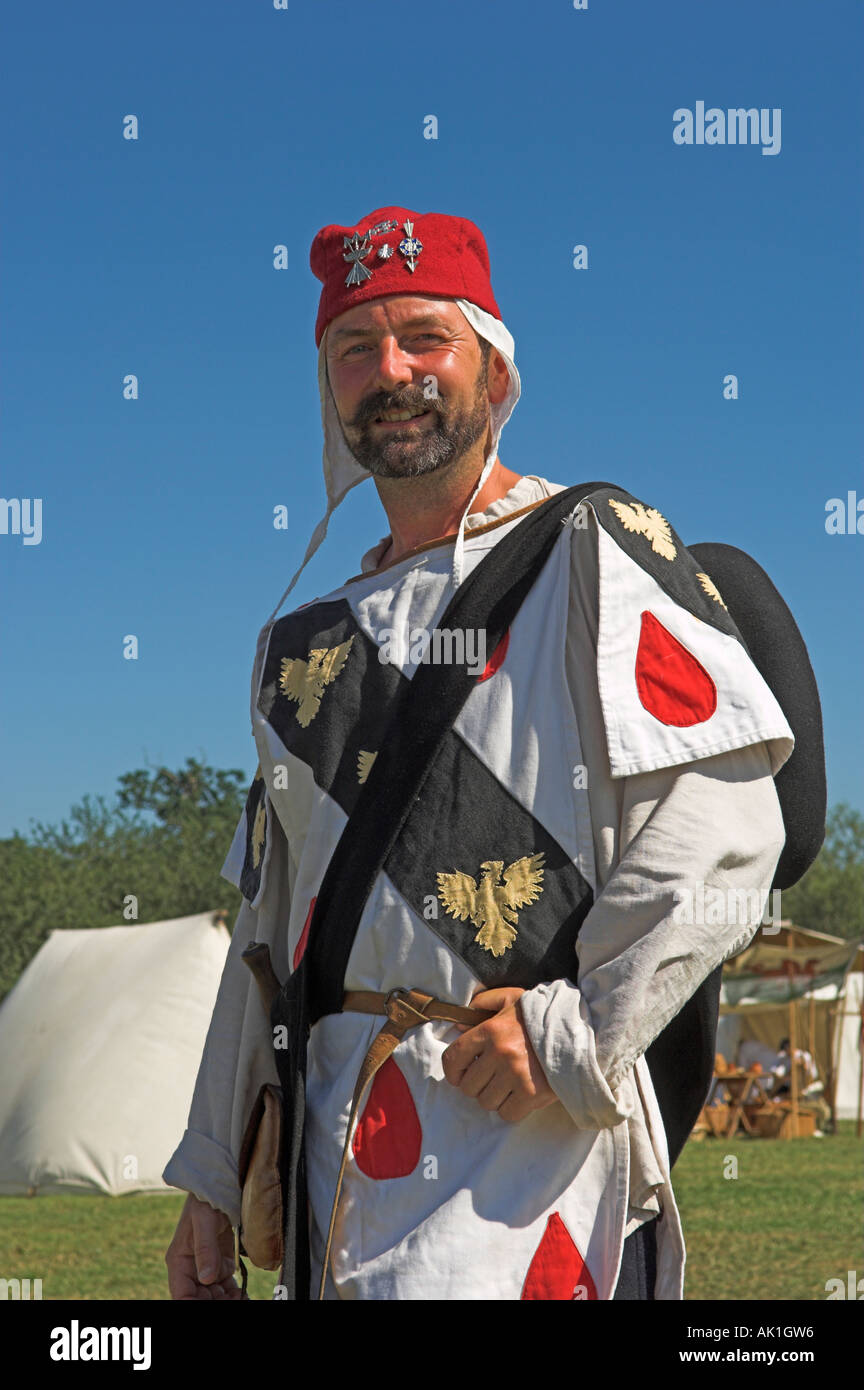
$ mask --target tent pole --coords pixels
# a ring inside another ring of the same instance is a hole
[[[861,1020],[861,1026],[859,1032],[859,1079],[856,1124],[856,1137],[860,1138],[862,1134],[862,1102],[864,1102],[864,1003],[862,1003]]]
[[[788,968],[790,990],[789,1007],[789,1033],[791,1121],[789,1137],[798,1137],[798,1097],[797,1074],[795,1055],[797,1047],[796,1011],[794,993],[794,984],[795,962],[790,958]],[[789,934],[789,941],[790,949],[794,951],[794,936],[790,929]]]
[[[829,1006],[826,1012],[826,1019],[828,1050],[828,1061],[825,1085],[825,1092],[830,1108],[832,1132],[836,1134],[837,1130],[836,1101],[836,1086],[837,1070],[835,1066],[835,1049],[839,1057],[838,1024],[839,1004],[836,1002]]]
[[[798,1137],[798,1087],[797,1066],[795,1056],[797,1048],[796,1011],[795,1001],[790,998],[789,1009],[789,1039],[790,1061],[790,1085],[791,1115],[792,1123],[789,1137]]]

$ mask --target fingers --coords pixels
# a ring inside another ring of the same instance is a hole
[[[495,1074],[484,1088],[476,1096],[477,1103],[484,1109],[490,1112],[499,1112],[512,1093],[513,1082],[512,1078]]]
[[[501,1118],[511,1123],[520,1122],[534,1107],[535,1093],[527,1071],[489,1052],[474,1061],[465,1072],[458,1089],[485,1110],[491,1113],[497,1112]]]
[[[209,1301],[225,1299],[233,1299],[239,1296],[241,1291],[234,1281],[231,1270],[221,1279],[211,1284],[203,1285],[198,1277],[194,1256],[190,1253],[183,1253],[171,1247],[166,1255],[166,1262],[168,1273],[169,1294],[172,1300],[187,1301]]]
[[[493,1082],[496,1070],[496,1059],[494,1053],[484,1052],[474,1058],[463,1071],[457,1086],[463,1094],[471,1098],[478,1098],[483,1090]]]
[[[172,1300],[184,1300],[197,1297],[195,1290],[199,1287],[194,1271],[194,1263],[190,1264],[188,1257],[179,1256],[171,1246],[165,1256],[168,1273],[169,1293]]]
[[[233,1248],[233,1232],[226,1215],[215,1210],[207,1204],[198,1202],[191,1210],[192,1228],[192,1245],[198,1279],[204,1285],[216,1284],[230,1276],[234,1269]]]
[[[496,1013],[514,1005],[525,990],[518,987],[501,987],[495,989],[478,991],[471,999],[471,1007],[483,1009]],[[453,1025],[462,1035],[478,1025],[462,1024]]]
[[[483,998],[483,1007],[495,1007],[499,1011],[485,1022],[468,1029],[444,1050],[441,1063],[446,1080],[488,1111],[497,1113],[506,1123],[519,1123],[535,1110],[557,1102],[557,1096],[551,1087],[527,1037],[518,1006],[512,998],[524,992],[513,989],[486,990],[474,1000]]]
[[[502,987],[493,989],[480,991],[471,998],[471,1007],[490,1010],[496,1013],[515,1004],[518,999],[526,991],[518,987]]]
[[[520,1099],[520,1118],[528,1111],[524,1107],[525,1100],[530,1105],[533,1088],[529,1069],[525,1060],[507,1047],[496,1047],[493,1041],[481,1042],[475,1037],[460,1039],[443,1053],[442,1062],[445,1078],[467,1097],[473,1099],[487,1111],[501,1113],[501,1108],[510,1096]],[[514,1112],[512,1105],[507,1113]],[[477,1029],[471,1032],[477,1034],[481,1030]]]
[[[474,1062],[475,1058],[483,1054],[486,1047],[487,1036],[483,1031],[485,1023],[470,1028],[458,1039],[447,1047],[442,1054],[442,1066],[445,1077],[451,1084],[458,1087],[468,1069]]]
[[[222,1301],[242,1298],[242,1292],[234,1280],[233,1231],[227,1216],[189,1194],[173,1238],[165,1257],[168,1274],[169,1292],[172,1299],[182,1301]]]
[[[232,1277],[208,1286],[199,1286],[200,1291],[197,1297],[198,1301],[210,1300],[215,1301],[237,1301],[243,1299],[242,1291]]]
[[[242,1291],[232,1279],[223,1283],[206,1286],[194,1281],[190,1284],[191,1292],[172,1294],[172,1298],[176,1301],[238,1301],[244,1298]]]
[[[503,1020],[499,1016],[470,1028],[446,1048],[442,1055],[442,1065],[445,1077],[450,1083],[464,1090],[466,1094],[476,1095],[491,1077],[490,1065],[493,1069],[497,1060],[509,1065],[516,1062],[524,1051],[521,1039],[522,1027],[512,1014],[509,1020]],[[473,1068],[478,1057],[485,1058],[484,1068],[472,1073],[469,1090],[463,1084],[469,1069]],[[507,990],[487,991],[488,994],[505,994]]]
[[[532,1098],[525,1095],[520,1095],[514,1092],[509,1095],[497,1110],[500,1118],[509,1124],[519,1124],[536,1108],[532,1102]]]

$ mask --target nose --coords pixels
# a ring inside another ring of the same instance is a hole
[[[390,391],[413,382],[413,369],[411,356],[402,351],[395,336],[387,335],[378,341],[374,385],[378,389]]]

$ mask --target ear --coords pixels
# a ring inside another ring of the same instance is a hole
[[[505,399],[510,383],[509,371],[505,361],[501,354],[497,352],[493,352],[490,357],[490,361],[487,382],[487,393],[492,404],[499,404]]]

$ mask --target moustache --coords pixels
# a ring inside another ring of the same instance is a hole
[[[355,426],[360,426],[375,420],[386,411],[393,410],[423,411],[430,410],[442,415],[446,413],[446,407],[441,396],[427,398],[421,393],[394,398],[381,395],[372,397],[362,403],[351,423]]]

